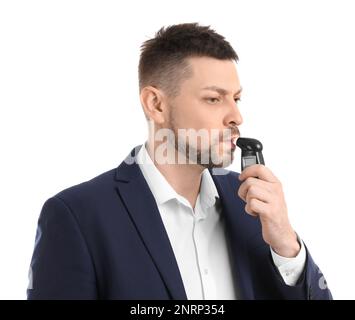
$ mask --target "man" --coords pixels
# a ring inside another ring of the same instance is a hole
[[[31,285],[28,290],[28,299],[332,299],[323,276],[313,261],[307,249],[290,224],[281,183],[268,167],[253,164],[240,174],[222,168],[231,163],[242,119],[238,106],[242,90],[235,64],[239,60],[237,55],[226,39],[209,28],[195,24],[180,24],[161,29],[154,37],[143,44],[139,65],[140,100],[150,129],[146,143],[135,148],[118,167],[91,180],[64,190],[45,202],[39,219],[35,247],[31,264]]]

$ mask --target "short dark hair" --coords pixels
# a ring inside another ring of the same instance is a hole
[[[174,97],[179,94],[180,82],[192,75],[192,71],[187,62],[187,58],[194,57],[210,57],[222,60],[231,60],[238,61],[238,56],[230,44],[226,41],[224,37],[217,33],[208,26],[202,26],[197,23],[184,23],[161,28],[155,35],[155,37],[144,42],[141,46],[141,52],[138,69],[139,75],[139,90],[149,85],[160,88],[169,96]]]

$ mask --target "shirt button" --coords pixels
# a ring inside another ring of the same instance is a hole
[[[207,275],[208,273],[208,269],[205,268],[204,270],[204,274]]]

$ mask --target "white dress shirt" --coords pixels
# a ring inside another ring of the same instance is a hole
[[[194,209],[188,200],[176,192],[154,164],[143,144],[137,155],[137,162],[148,185],[155,199],[175,256],[182,279],[186,294],[188,299],[227,299],[238,299],[238,294],[234,287],[229,248],[225,235],[224,217],[216,201],[219,196],[216,188],[208,169],[203,170],[200,189]],[[304,267],[306,256],[304,245],[300,240],[302,247],[300,253],[294,258],[287,258],[279,256],[270,248],[274,262],[287,285],[295,284]]]

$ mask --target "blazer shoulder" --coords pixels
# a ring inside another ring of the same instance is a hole
[[[54,197],[59,198],[66,202],[77,199],[78,200],[97,199],[96,200],[106,193],[108,190],[113,189],[115,174],[116,169],[112,169],[105,172],[91,179],[69,187],[61,191],[54,195]]]

